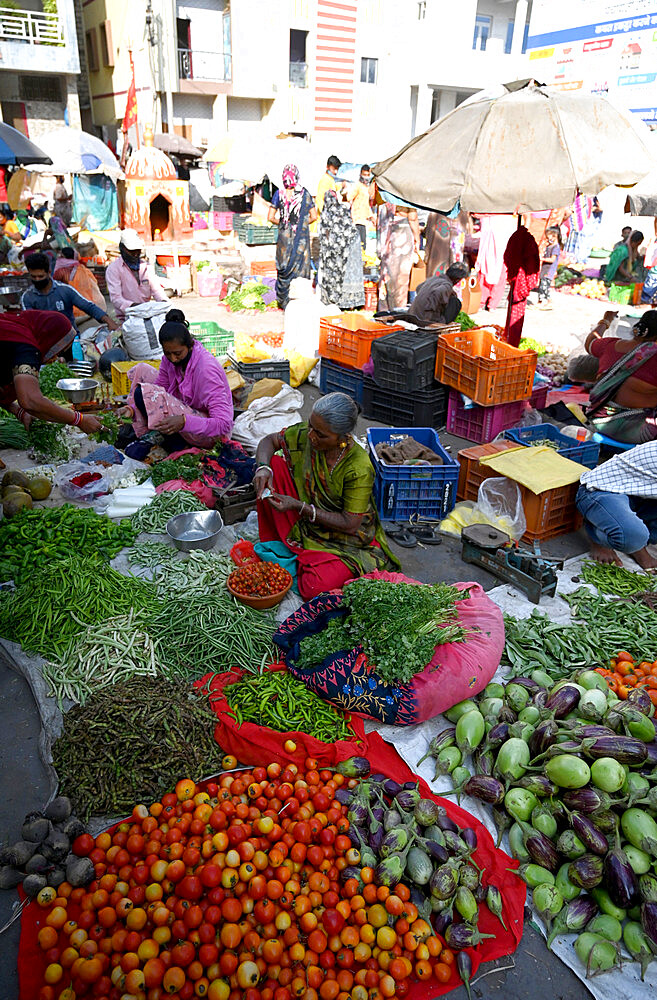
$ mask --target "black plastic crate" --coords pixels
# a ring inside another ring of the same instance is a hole
[[[290,385],[290,364],[288,360],[280,361],[268,360],[255,363],[243,363],[238,361],[229,355],[231,363],[236,370],[246,379],[253,381],[257,381],[265,378],[278,379]]]
[[[402,393],[380,387],[370,378],[365,376],[363,382],[363,407],[364,415],[390,427],[427,427],[436,429],[445,426],[448,401],[448,389],[439,383],[433,382],[431,388],[418,390],[412,393]]]
[[[374,381],[383,388],[405,393],[430,388],[434,380],[438,334],[418,331],[398,330],[374,341],[372,345],[371,354],[374,368],[373,373]]]
[[[362,407],[363,403],[363,383],[364,377],[361,371],[341,365],[326,358],[322,358],[320,369],[320,389],[323,395],[334,392],[341,392],[351,397]]]

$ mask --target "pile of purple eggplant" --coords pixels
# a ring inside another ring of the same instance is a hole
[[[354,790],[338,789],[335,797],[348,807],[349,835],[360,856],[357,864],[346,868],[342,873],[343,879],[360,878],[361,867],[374,868],[376,883],[392,888],[403,880],[411,890],[411,897],[421,917],[431,922],[437,933],[443,935],[450,947],[456,950],[475,946],[489,935],[478,932],[479,905],[485,903],[504,926],[502,895],[497,887],[482,883],[482,872],[472,857],[477,845],[476,831],[471,828],[459,828],[448,815],[447,810],[432,799],[422,798],[417,785],[411,782],[401,785],[381,774],[374,774],[368,777],[362,776]]]
[[[546,924],[549,946],[558,934],[579,934],[574,947],[589,976],[598,975],[628,959],[640,962],[642,976],[657,953],[657,730],[653,704],[645,691],[632,689],[626,701],[620,701],[597,672],[584,669],[553,685],[546,673],[542,684],[535,677],[518,677],[506,684],[492,682],[477,699],[461,702],[445,714],[453,726],[440,732],[429,744],[427,755],[435,760],[435,776],[450,776],[456,795],[473,797],[490,806],[498,831],[498,845],[506,833],[510,852],[521,864],[518,872],[532,889],[534,906]]]

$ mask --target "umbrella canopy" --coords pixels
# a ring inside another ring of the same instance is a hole
[[[202,156],[202,150],[196,147],[185,138],[174,133],[156,133],[153,138],[153,145],[168,154],[198,158]]]
[[[16,165],[28,163],[51,164],[50,158],[42,149],[34,144],[22,132],[0,121],[0,165]]]
[[[115,181],[122,173],[119,162],[108,147],[98,138],[80,130],[68,127],[62,127],[48,132],[41,136],[39,141],[50,158],[51,167],[39,166],[37,161],[27,161],[27,169],[37,172],[55,174],[105,174]]]
[[[649,173],[629,191],[625,204],[625,211],[634,216],[657,216],[657,168]]]
[[[418,206],[448,212],[458,202],[465,211],[496,214],[537,211],[571,205],[577,194],[594,195],[610,184],[629,185],[636,183],[656,165],[651,152],[639,129],[640,125],[602,96],[566,92],[532,83],[505,86],[502,96],[469,100],[435,123],[428,131],[412,140],[398,153],[373,168],[379,187]]]

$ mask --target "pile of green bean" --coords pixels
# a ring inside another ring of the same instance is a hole
[[[99,557],[72,555],[47,564],[25,580],[14,591],[0,591],[0,636],[20,644],[25,651],[56,660],[62,655],[73,637],[84,627],[101,623],[112,617],[129,614],[132,609],[145,615],[147,608],[153,615],[161,606],[152,584],[118,573]]]
[[[49,694],[57,698],[61,709],[64,697],[78,704],[84,704],[90,695],[99,688],[138,677],[156,677],[159,672],[153,641],[139,626],[132,608],[128,615],[113,618],[101,625],[89,626],[73,638],[56,663],[48,662],[44,665],[43,675],[49,686]]]
[[[93,693],[84,706],[76,706],[64,715],[63,731],[53,748],[53,762],[60,778],[60,791],[72,799],[76,813],[85,823],[91,814],[115,816],[128,815],[136,802],[150,802],[156,800],[182,777],[200,777],[220,770],[220,763],[224,752],[214,740],[216,718],[205,701],[184,683],[173,683],[161,678],[140,677],[124,683],[117,683]]]
[[[287,672],[266,671],[253,677],[247,677],[224,688],[224,694],[231,709],[231,714],[239,726],[244,722],[252,722],[280,732],[305,732],[323,742],[332,743],[338,740],[349,740],[354,738],[354,733],[344,715]]]
[[[639,660],[647,658],[654,659],[655,639],[657,632],[657,614],[647,608],[646,604],[609,599],[592,593],[588,588],[581,588],[566,597],[570,605],[572,618],[583,623],[581,627],[587,631],[593,632],[605,659],[611,659],[620,649],[627,649]]]
[[[185,593],[194,590],[206,591],[215,587],[223,588],[234,566],[228,554],[199,551],[193,551],[186,556],[163,542],[144,542],[128,552],[128,560],[131,566],[137,566],[151,571],[151,580],[156,586],[160,595],[164,596],[177,592]]]
[[[593,561],[587,561],[583,563],[581,576],[585,582],[594,585],[599,593],[624,597],[657,589],[657,579],[649,574],[629,570],[624,567],[614,564],[603,564]]]
[[[149,617],[147,629],[156,642],[156,654],[167,676],[199,677],[210,671],[222,672],[235,667],[252,672],[273,658],[272,638],[277,626],[273,611],[258,611],[236,601],[226,589],[205,594],[197,591],[173,595],[158,606]]]
[[[201,511],[206,511],[207,507],[191,492],[187,490],[176,490],[174,491],[165,491],[156,495],[152,502],[142,507],[130,517],[130,521],[136,532],[157,533],[163,533],[170,518],[178,514]]]
[[[109,561],[125,546],[133,542],[135,533],[128,521],[118,524],[88,508],[81,508],[68,503],[56,508],[45,508],[23,509],[12,518],[0,521],[0,580],[13,579],[17,584],[33,576],[54,560],[67,559],[77,551],[99,555]]]

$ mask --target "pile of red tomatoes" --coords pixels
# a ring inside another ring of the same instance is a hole
[[[149,807],[138,804],[129,819],[105,834],[77,838],[75,852],[92,860],[97,878],[84,889],[65,883],[40,895],[38,942],[47,965],[37,1000],[73,1000],[81,996],[117,1000],[161,1000],[165,998],[224,1000],[368,1000],[406,996],[413,979],[450,980],[454,956],[418,913],[405,884],[392,890],[375,884],[373,869],[361,868],[359,878],[340,878],[347,865],[359,867],[360,855],[351,843],[346,808],[334,798],[339,786],[352,787],[357,783],[306,759],[304,769],[276,764],[227,773],[202,788],[187,778]],[[225,758],[224,767],[235,768],[235,758]]]
[[[291,574],[277,563],[267,562],[253,562],[245,565],[232,572],[228,579],[229,586],[238,595],[250,597],[267,597],[277,595],[289,587],[292,582]]]

